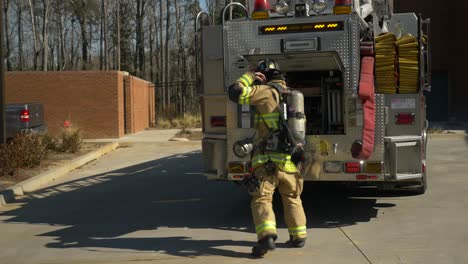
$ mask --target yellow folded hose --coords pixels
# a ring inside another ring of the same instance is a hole
[[[391,33],[386,33],[381,35],[380,35],[375,38],[376,43],[375,46],[375,56],[376,60],[375,65],[375,76],[377,87],[377,93],[388,93],[395,94],[397,90],[396,65],[396,50],[395,45],[396,37]]]
[[[398,39],[395,43],[397,47],[398,51],[398,58],[399,80],[399,93],[417,93],[419,85],[419,67],[418,56],[419,52],[418,48],[419,46],[418,41],[416,37],[410,35],[406,35]]]
[[[382,34],[376,37],[375,39],[377,43],[381,42],[385,42],[383,41],[390,39],[392,43],[393,41],[394,43],[395,36],[391,33],[386,33]]]

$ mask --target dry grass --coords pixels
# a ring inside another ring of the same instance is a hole
[[[186,116],[182,118],[176,118],[171,121],[168,119],[160,119],[157,123],[156,127],[159,128],[163,129],[176,128],[180,129],[193,128],[197,128],[201,127],[201,120],[200,116],[190,115],[186,115]]]
[[[427,133],[430,134],[440,134],[444,133],[444,130],[440,128],[436,127],[430,127],[427,129]]]

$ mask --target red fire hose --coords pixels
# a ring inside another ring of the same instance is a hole
[[[375,104],[374,81],[374,57],[363,57],[361,65],[361,73],[359,87],[359,95],[362,100],[363,106],[364,117],[364,121],[362,139],[362,148],[360,152],[356,158],[365,160],[369,158],[372,154],[374,150],[375,120]]]

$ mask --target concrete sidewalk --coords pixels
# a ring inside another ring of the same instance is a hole
[[[101,139],[89,139],[84,141],[89,142],[108,142],[129,143],[145,143],[145,142],[149,143],[166,142],[173,138],[177,133],[181,131],[181,129],[149,129],[131,135],[127,135],[121,138]]]

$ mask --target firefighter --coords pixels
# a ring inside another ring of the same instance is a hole
[[[259,257],[263,256],[270,250],[274,250],[277,237],[276,222],[272,204],[273,195],[277,187],[281,195],[284,211],[284,215],[290,236],[287,246],[299,248],[304,246],[307,237],[306,228],[306,219],[300,196],[303,188],[303,179],[296,165],[291,159],[291,154],[280,150],[268,150],[267,144],[271,145],[280,126],[280,110],[278,106],[283,96],[289,92],[285,80],[285,76],[279,69],[277,63],[272,60],[267,59],[260,62],[255,72],[246,72],[233,84],[229,88],[228,93],[230,100],[238,104],[255,106],[255,127],[257,131],[252,154],[252,167],[254,171],[253,179],[258,183],[256,189],[249,191],[252,197],[251,208],[256,231],[259,242],[252,248],[252,255]],[[277,139],[284,139],[285,137],[280,135]]]

